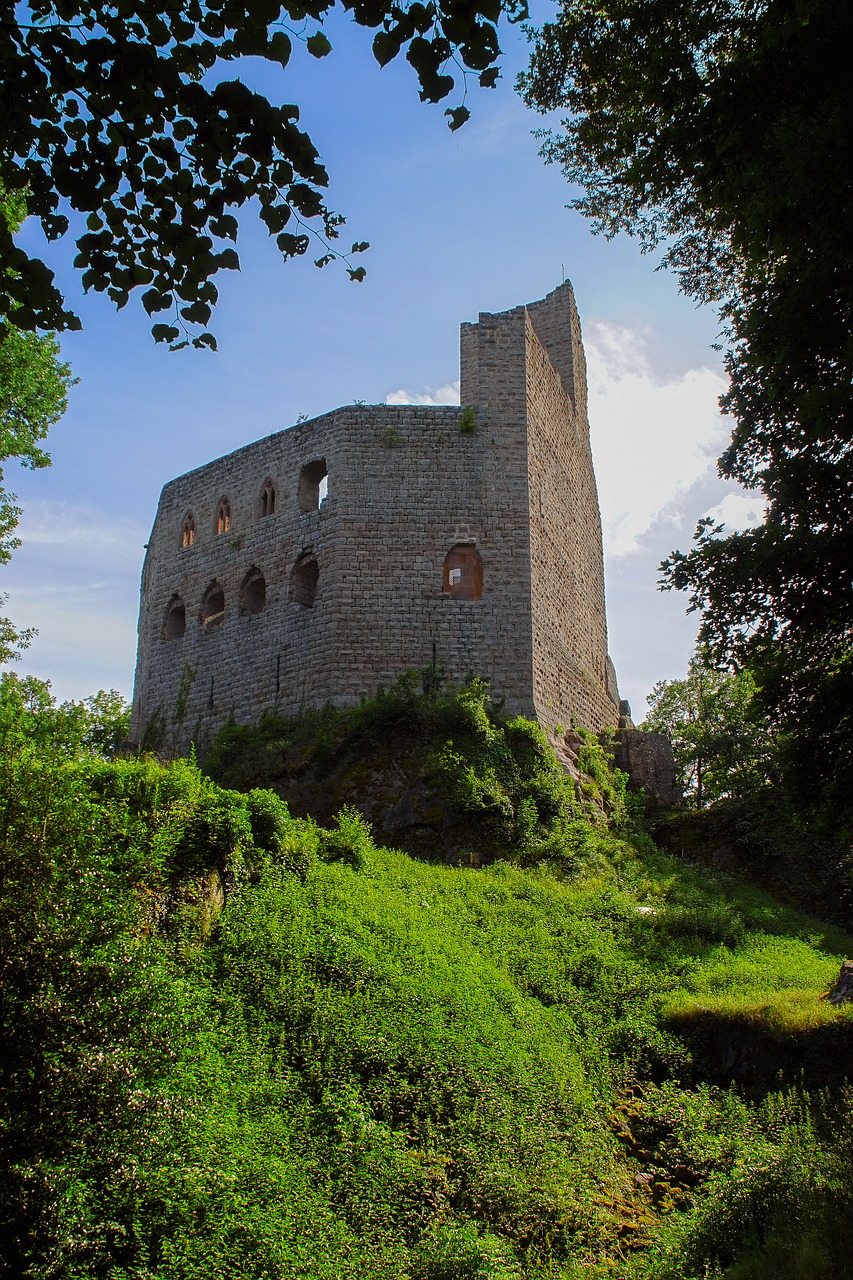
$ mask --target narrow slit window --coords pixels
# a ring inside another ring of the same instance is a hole
[[[195,523],[192,513],[188,513],[185,517],[183,522],[181,536],[181,547],[186,548],[190,547],[194,544],[195,532]]]
[[[223,499],[218,503],[216,526],[217,534],[222,534],[230,531],[231,527],[231,511],[230,504],[227,499]]]
[[[482,559],[476,547],[470,544],[457,544],[448,553],[444,560],[442,591],[453,599],[468,600],[480,600],[483,592],[483,566]]]
[[[271,480],[267,480],[262,490],[261,497],[261,517],[266,517],[274,514],[276,510],[276,490]]]

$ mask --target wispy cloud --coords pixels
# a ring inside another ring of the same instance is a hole
[[[3,572],[0,584],[9,597],[3,609],[19,628],[35,627],[38,633],[17,669],[51,679],[60,698],[83,697],[102,688],[117,687],[129,695],[133,673],[138,584],[147,530],[132,519],[81,505],[28,501],[19,526],[23,544]]]
[[[429,387],[420,392],[402,388],[391,392],[386,397],[385,403],[389,405],[458,405],[460,401],[460,384],[458,380],[438,387]]]
[[[29,501],[25,507],[20,521],[19,532],[24,548],[39,555],[49,555],[52,562],[85,564],[89,569],[122,570],[141,565],[148,528],[126,517],[108,514],[102,510],[70,504]]]

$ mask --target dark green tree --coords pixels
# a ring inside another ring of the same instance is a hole
[[[798,789],[839,820],[853,822],[849,777],[853,758],[853,679],[850,668],[853,637],[853,412],[853,86],[847,56],[853,34],[853,9],[829,0],[568,0],[557,19],[539,32],[522,92],[531,106],[568,112],[561,129],[546,134],[544,154],[584,189],[574,205],[608,236],[624,230],[638,237],[644,251],[660,248],[689,296],[721,306],[731,387],[721,404],[734,420],[733,440],[718,463],[722,475],[767,495],[766,518],[758,529],[729,535],[705,521],[691,551],[674,553],[664,564],[664,586],[690,592],[691,607],[703,610],[702,636],[717,661],[755,669],[765,712],[776,718],[789,743],[789,767],[811,756],[811,787]]]
[[[27,205],[50,241],[69,233],[74,213],[87,219],[85,230],[74,223],[84,287],[106,292],[120,308],[138,287],[148,314],[168,313],[170,322],[154,324],[154,338],[175,344],[216,345],[206,328],[218,293],[213,278],[219,270],[237,268],[235,211],[252,200],[285,259],[307,253],[313,235],[319,237],[318,266],[368,247],[357,242],[344,254],[332,247],[343,221],[325,203],[327,176],[312,140],[298,126],[298,106],[273,104],[230,72],[233,64],[250,55],[286,68],[294,40],[305,42],[308,53],[320,59],[332,50],[322,25],[335,0],[245,0],[179,0],[142,6],[127,0],[33,0],[28,4],[0,3],[0,94],[7,107],[0,120],[0,174],[8,189],[27,190]],[[373,53],[382,66],[404,51],[419,80],[421,99],[438,103],[454,90],[454,71],[474,72],[485,87],[495,84],[499,51],[497,23],[502,13],[515,20],[526,17],[526,0],[416,0],[402,4],[379,0],[342,0],[355,23],[374,31]],[[23,330],[78,327],[44,263],[27,255],[0,226],[0,315]],[[447,110],[451,129],[460,126],[470,113],[462,106]],[[364,268],[347,266],[353,279],[362,279]]]

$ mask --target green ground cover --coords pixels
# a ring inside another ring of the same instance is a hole
[[[502,860],[480,869],[434,865],[374,845],[363,819],[349,809],[329,829],[291,816],[273,793],[224,791],[187,761],[104,760],[5,723],[0,741],[3,877],[0,907],[4,1003],[2,1247],[9,1272],[44,1280],[188,1280],[304,1277],[319,1280],[569,1280],[610,1276],[647,1280],[830,1278],[850,1274],[852,1133],[847,1082],[853,1044],[853,1013],[821,1002],[852,940],[735,879],[664,856],[623,812],[618,826],[568,803],[559,820],[568,856],[550,856],[529,867]]]

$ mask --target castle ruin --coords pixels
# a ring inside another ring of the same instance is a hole
[[[461,325],[461,406],[350,405],[278,432],[169,482],[162,492],[142,571],[138,653],[131,738],[173,752],[204,743],[230,718],[249,724],[270,709],[287,716],[326,704],[353,705],[406,670],[437,664],[455,682],[472,673],[486,677],[509,711],[537,718],[546,730],[572,723],[597,731],[619,722],[619,698],[607,648],[601,524],[587,422],[585,361],[573,291],[566,282],[543,300]]]

